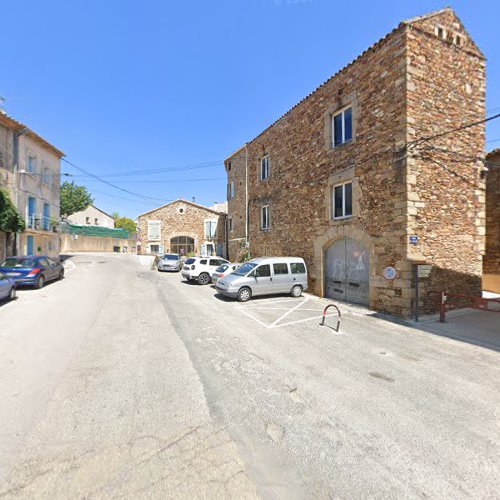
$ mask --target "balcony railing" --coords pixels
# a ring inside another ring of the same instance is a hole
[[[29,214],[26,220],[26,227],[30,229],[57,232],[59,231],[59,223],[55,222],[48,217],[44,216],[41,214]]]

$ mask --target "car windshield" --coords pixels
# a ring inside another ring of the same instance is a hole
[[[257,265],[257,264],[249,262],[244,264],[243,264],[240,268],[232,273],[234,275],[244,276],[245,275],[254,269]]]
[[[188,258],[185,262],[185,264],[191,264],[195,262],[195,258]]]
[[[179,256],[174,254],[167,254],[163,256],[164,261],[165,260],[179,260]]]
[[[227,264],[224,264],[220,266],[216,269],[216,272],[222,273],[227,270],[228,266]]]
[[[1,267],[10,268],[29,268],[34,267],[35,263],[33,259],[22,259],[8,258],[3,262]]]

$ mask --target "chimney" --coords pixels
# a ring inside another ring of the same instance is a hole
[[[192,197],[192,201],[194,204],[196,200],[194,196]]]

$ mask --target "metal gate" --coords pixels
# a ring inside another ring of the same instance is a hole
[[[325,252],[325,296],[331,298],[343,300],[359,304],[368,305],[369,295],[369,255],[364,245],[360,242],[351,238],[345,237],[334,242]]]

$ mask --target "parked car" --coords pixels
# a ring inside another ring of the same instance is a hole
[[[0,272],[13,280],[17,286],[22,285],[33,286],[36,288],[42,288],[46,282],[64,278],[64,268],[62,264],[46,256],[16,256],[14,257],[8,257],[0,266]]]
[[[218,280],[216,284],[216,290],[227,297],[236,298],[243,303],[250,300],[252,296],[273,294],[288,293],[295,297],[301,297],[302,291],[307,290],[307,269],[303,259],[295,257],[264,257],[254,259],[244,264],[238,269],[222,279]]]
[[[242,264],[236,263],[229,263],[227,264],[223,264],[217,268],[211,277],[212,283],[216,283],[219,279],[223,278],[231,273],[240,267],[241,267]]]
[[[157,266],[158,271],[175,271],[177,272],[181,270],[181,262],[179,254],[164,254],[160,259]]]
[[[0,300],[10,299],[11,300],[15,299],[16,295],[16,285],[13,279],[6,276],[0,272]]]
[[[189,281],[196,280],[200,284],[205,285],[210,283],[212,274],[217,268],[223,264],[229,264],[228,261],[220,257],[192,257],[187,259],[182,271],[182,276]]]

